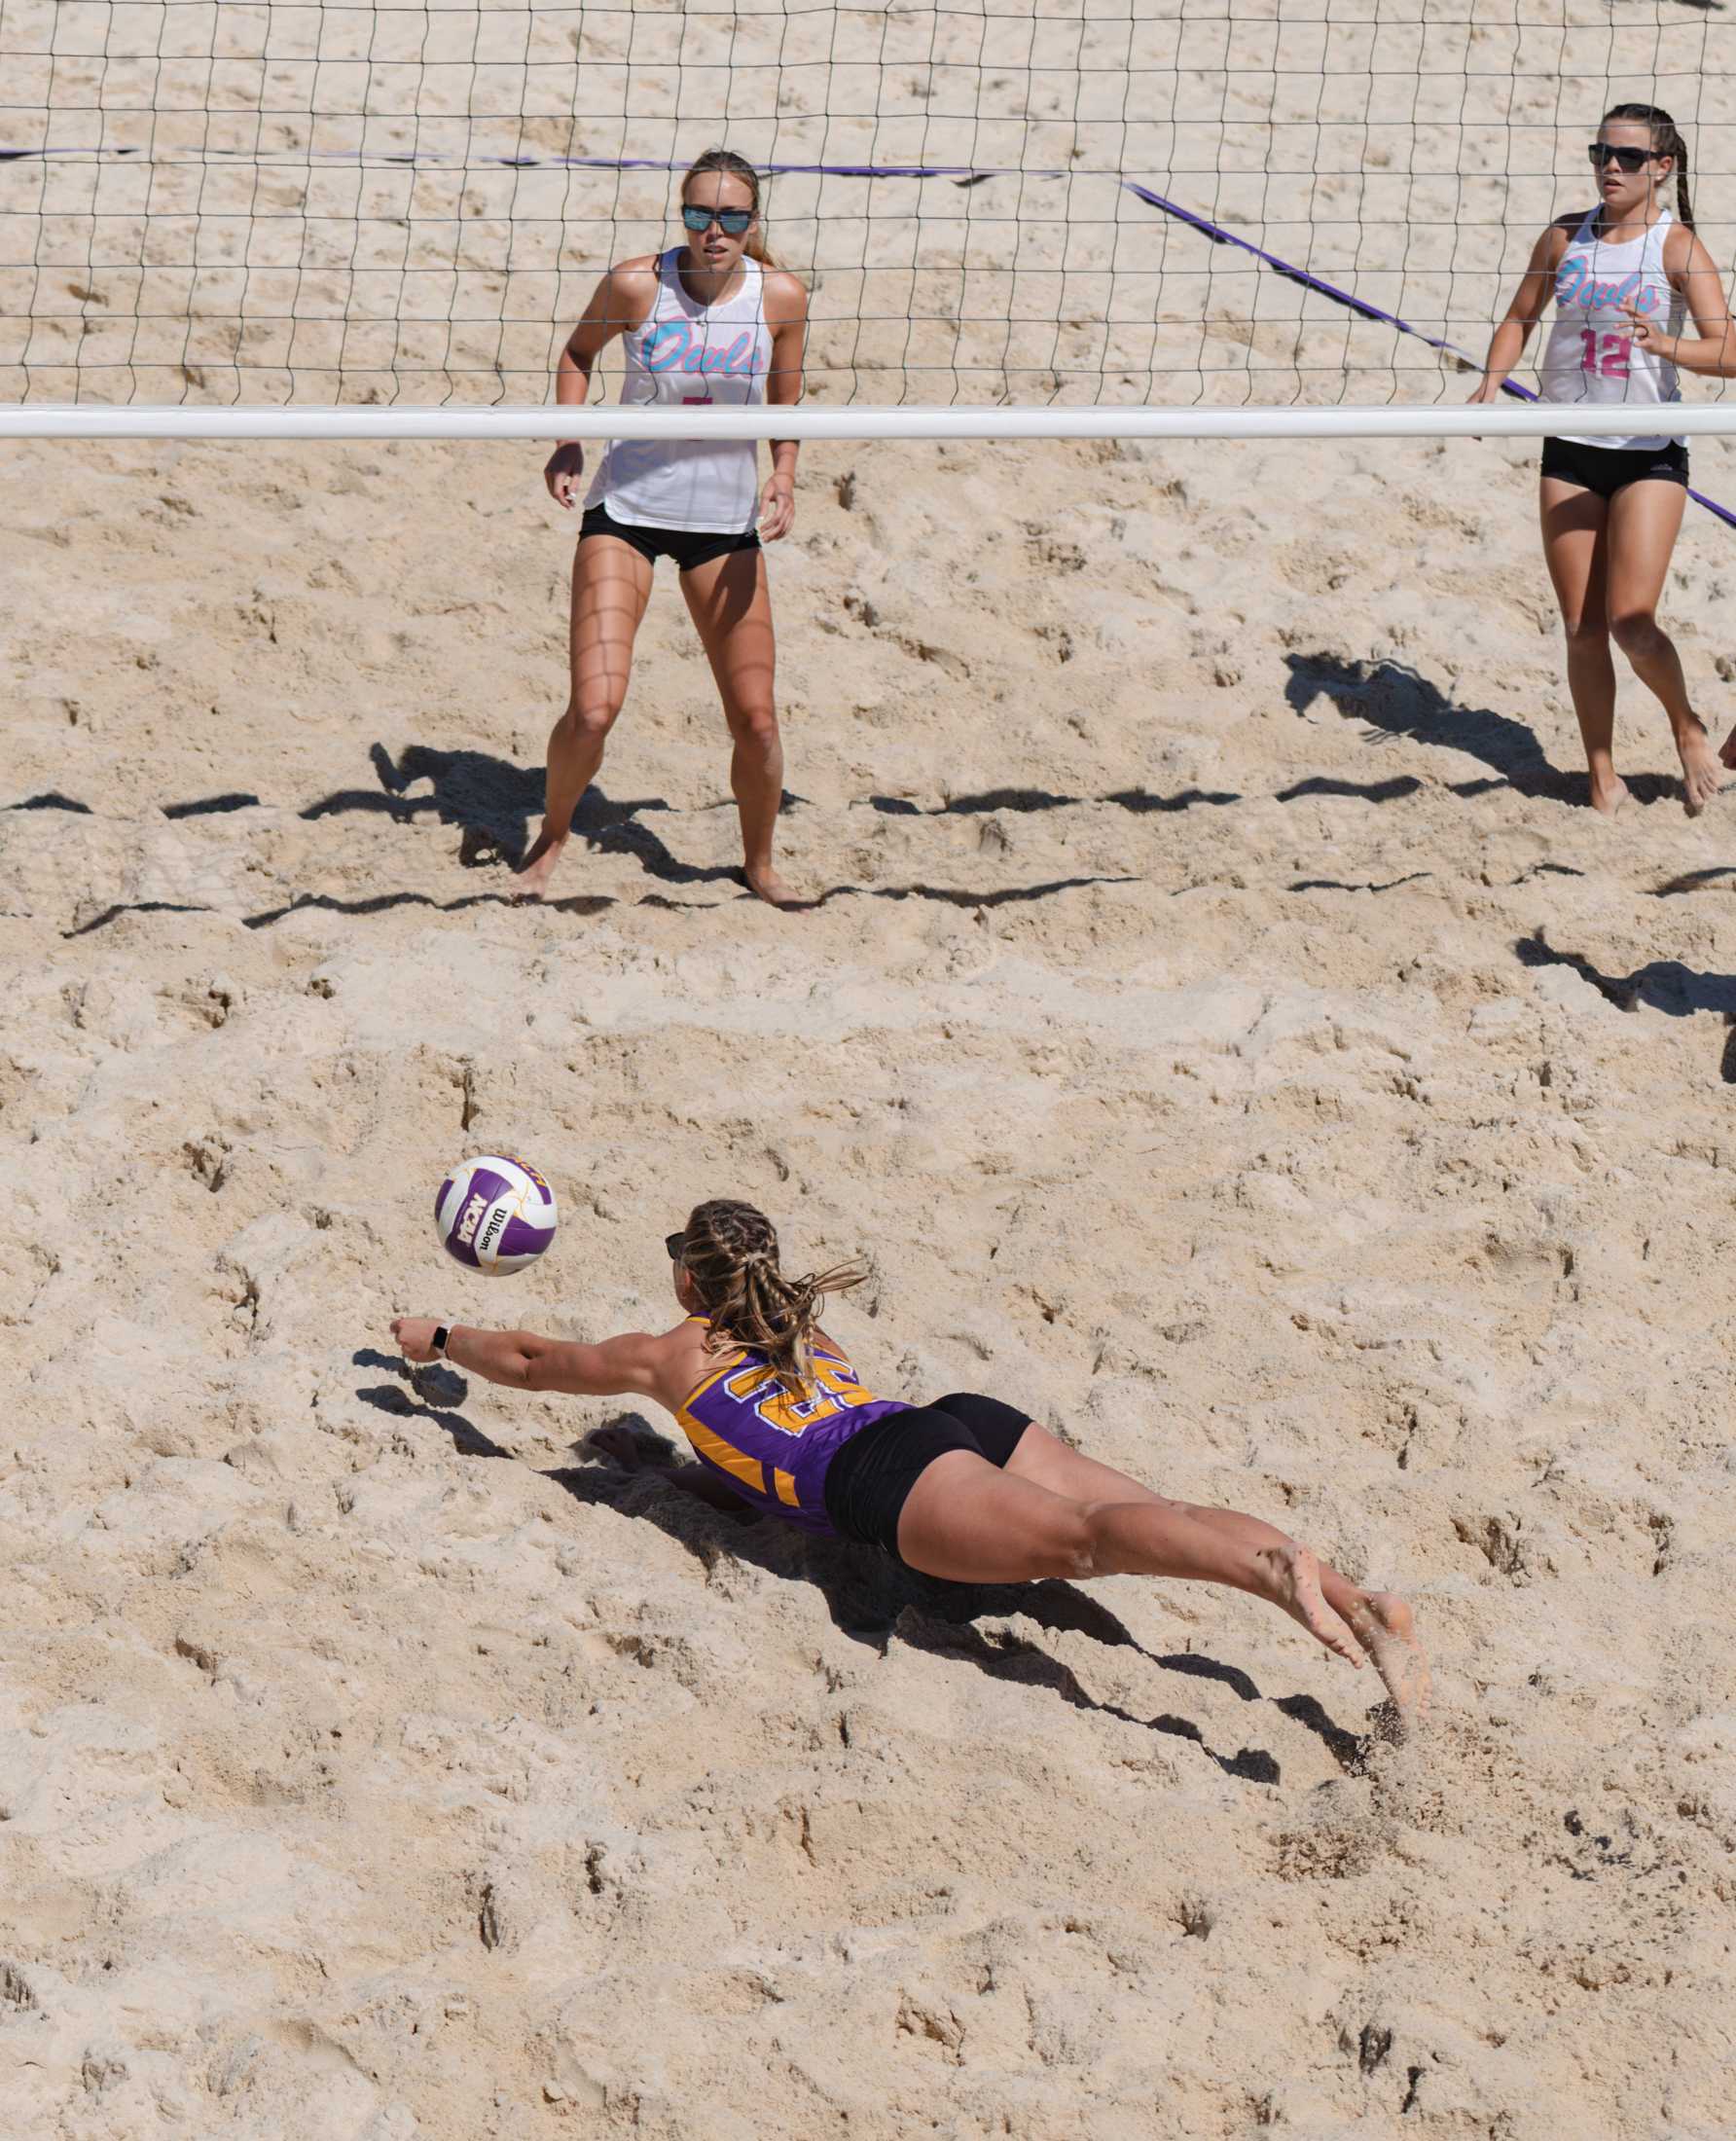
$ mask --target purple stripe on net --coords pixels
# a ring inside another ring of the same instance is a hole
[[[1125,190],[1167,214],[1194,228],[1215,243],[1226,243],[1248,252],[1286,277],[1369,319],[1391,326],[1474,367],[1474,357],[1450,342],[1430,335],[1408,321],[1282,260],[1259,246],[1132,181],[1123,181]],[[1726,525],[1736,528],[1736,513],[1690,488],[1688,496]],[[1511,381],[1503,382],[1502,391],[1513,398],[1535,404],[1541,399],[1536,391]]]
[[[1190,226],[1215,243],[1232,245],[1252,255],[1282,274],[1371,319],[1393,325],[1426,341],[1434,341],[1404,321],[1363,300],[1298,268],[1230,231],[1133,181],[1122,181],[1125,190],[1168,215]]]

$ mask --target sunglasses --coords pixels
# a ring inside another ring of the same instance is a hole
[[[671,1260],[677,1262],[681,1261],[684,1252],[684,1235],[680,1231],[666,1236],[666,1250]]]
[[[705,233],[714,221],[726,236],[740,236],[746,233],[754,220],[755,211],[751,209],[713,209],[684,203],[681,212],[682,223],[689,233],[699,235]]]
[[[1628,146],[1618,146],[1603,143],[1588,144],[1588,157],[1593,166],[1601,171],[1612,162],[1628,174],[1637,173],[1659,153],[1653,150]]]

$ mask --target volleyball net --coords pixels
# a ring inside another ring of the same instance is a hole
[[[14,418],[53,407],[129,409],[448,411],[526,411],[546,405],[558,349],[606,265],[669,245],[680,173],[704,148],[726,143],[766,172],[767,240],[812,290],[806,422],[863,437],[870,411],[907,412],[906,431],[999,410],[1016,429],[1147,428],[1133,412],[1197,412],[1196,433],[1235,411],[1293,411],[1295,428],[1408,428],[1458,402],[1539,228],[1596,196],[1584,150],[1609,103],[1640,99],[1667,106],[1690,138],[1696,224],[1719,265],[1736,260],[1736,13],[1700,0],[974,0],[850,6],[784,0],[477,7],[242,0],[0,0],[0,399]]]

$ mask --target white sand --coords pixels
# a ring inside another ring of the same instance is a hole
[[[1736,1654],[1728,1627],[1735,1040],[1730,801],[1688,823],[1657,709],[1625,682],[1618,755],[1640,801],[1614,828],[1589,814],[1520,449],[810,450],[796,535],[774,558],[789,767],[784,866],[820,908],[780,918],[740,891],[721,718],[666,567],[628,709],[550,908],[512,906],[503,862],[536,822],[543,739],[562,697],[569,529],[540,492],[537,451],[19,448],[0,459],[7,757],[0,782],[0,1137],[12,1219],[0,1236],[0,2132],[23,2141],[394,2141],[632,2134],[668,2140],[1237,2141],[1252,2132],[1703,2141],[1730,2123]],[[877,1389],[998,1393],[1166,1490],[1267,1513],[1361,1577],[1409,1590],[1438,1669],[1433,1728],[1402,1750],[1374,1736],[1376,1688],[1248,1600],[1137,1581],[953,1594],[855,1550],[717,1516],[581,1447],[622,1405],[516,1397],[444,1369],[409,1382],[386,1335],[400,1310],[595,1336],[669,1314],[662,1234],[714,1193],[764,1202],[799,1264],[867,1250],[878,1284],[835,1322]],[[1177,175],[1176,193],[1258,229],[1284,206],[1405,248],[1387,301],[1481,328],[1575,137],[1501,137],[1512,189],[1459,192],[1483,121],[1570,125],[1638,67],[1728,116],[1721,21],[1570,0],[1571,36],[1481,0],[1475,39],[1389,24],[1384,87],[1416,66],[1418,130],[1302,141],[1297,162],[1373,174],[1274,203],[1254,91],[1197,73],[1216,20],[1140,20],[1132,55],[1197,133],[1073,122],[1029,23],[996,28],[1038,155]],[[1277,278],[1153,224],[1116,237],[1134,288],[1068,288],[1086,368],[1124,301],[1145,324],[1107,398],[1241,398],[1465,391]],[[459,395],[525,390],[596,238],[540,177],[477,176],[476,272],[399,350]],[[104,138],[197,152],[209,90],[178,65],[145,79],[77,59],[92,12],[8,6],[12,99],[112,100]],[[563,1228],[540,1268],[491,1286],[440,1255],[429,1207],[454,1157],[522,1148],[557,1184]],[[889,12],[873,127],[832,127],[845,91],[815,70],[754,154],[1007,157],[998,137],[958,138]],[[162,292],[34,271],[0,273],[0,389],[21,348],[100,358]],[[1690,513],[1666,605],[1714,728],[1730,725],[1736,533]],[[54,209],[32,245],[89,247],[86,163],[0,165],[0,216]],[[781,186],[797,257],[831,231],[820,315],[919,296],[849,283],[848,198]],[[306,334],[295,383],[311,395],[374,392],[382,339]],[[1103,267],[1104,200],[1079,182],[1037,203]],[[138,392],[226,393],[218,326],[183,374],[137,373]],[[403,290],[307,274],[306,307],[402,311]],[[1700,207],[1727,258],[1733,187],[1707,124]],[[384,190],[329,233],[338,259],[401,228]],[[725,18],[643,16],[645,97],[680,23],[704,45]],[[978,286],[988,315],[1063,308],[1052,282]],[[1736,454],[1701,445],[1696,480],[1736,505]],[[528,19],[402,15],[384,40]],[[213,260],[206,308],[276,295]],[[298,135],[282,122],[272,205],[296,209]],[[1321,117],[1354,118],[1354,83],[1323,55]],[[663,175],[612,197],[624,218],[661,211]],[[715,134],[701,94],[662,154]],[[738,63],[789,22],[735,19]],[[457,213],[424,173],[418,214]],[[268,11],[226,11],[243,48]]]
[[[667,574],[645,628],[639,677],[554,909],[513,908],[486,842],[522,839],[561,672],[568,531],[538,499],[534,453],[36,449],[8,458],[1,551],[14,611],[7,790],[0,821],[0,1119],[14,1216],[0,1252],[12,1406],[0,1452],[5,1724],[0,1735],[0,2123],[17,2135],[853,2135],[1230,2136],[1266,2126],[1537,2137],[1713,2134],[1726,2116],[1736,1692],[1722,1572],[1731,1487],[1729,808],[1683,819],[1660,718],[1625,688],[1620,759],[1646,802],[1613,830],[1575,804],[1575,747],[1517,452],[906,450],[809,454],[798,534],[775,559],[790,756],[787,867],[825,906],[782,919],[739,892],[719,719]],[[712,1192],[762,1199],[800,1261],[870,1249],[879,1288],[838,1325],[880,1388],[999,1392],[1164,1488],[1266,1511],[1359,1575],[1411,1588],[1440,1672],[1437,1724],[1417,1748],[1361,1750],[1377,1689],[1247,1600],[1129,1580],[960,1600],[766,1524],[741,1528],[573,1450],[621,1405],[518,1398],[445,1371],[411,1389],[385,1336],[397,1310],[598,1334],[667,1314],[661,1234]],[[428,1204],[452,1157],[491,1145],[529,1152],[564,1202],[555,1252],[515,1283],[467,1280],[439,1254]],[[1732,536],[1696,514],[1669,603],[1712,713]]]

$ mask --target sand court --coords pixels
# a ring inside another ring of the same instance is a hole
[[[1731,1666],[1713,1578],[1730,1469],[1725,1297],[1729,972],[1722,816],[1682,819],[1661,732],[1629,743],[1643,806],[1613,832],[1580,807],[1518,454],[900,449],[809,456],[798,534],[776,562],[785,629],[789,867],[822,903],[781,919],[740,891],[709,684],[661,586],[633,695],[556,902],[513,907],[502,859],[537,808],[536,743],[559,676],[565,542],[517,453],[40,449],[11,462],[8,582],[45,628],[10,655],[18,714],[3,842],[13,1419],[0,1487],[8,1574],[6,2102],[16,2130],[391,2133],[914,2130],[1199,2134],[1391,2121],[1606,2134],[1715,2127]],[[663,1231],[713,1188],[756,1197],[812,1261],[867,1249],[877,1285],[837,1320],[884,1386],[1000,1390],[1169,1493],[1264,1509],[1363,1578],[1409,1586],[1436,1659],[1436,1724],[1420,1748],[1383,1745],[1373,1688],[1238,1598],[1124,1579],[969,1595],[701,1508],[584,1447],[624,1405],[513,1397],[441,1368],[406,1378],[384,1329],[406,1308],[590,1336],[663,1314]],[[497,1286],[443,1262],[424,1207],[452,1156],[480,1143],[532,1152],[564,1203],[555,1252]],[[1675,615],[1699,674],[1716,670],[1722,531],[1701,521],[1683,537]],[[949,599],[893,536],[974,526]],[[19,523],[70,470],[59,535]]]
[[[564,696],[571,526],[543,491],[537,447],[24,443],[0,455],[8,754],[0,785],[0,1140],[13,1220],[0,1235],[0,2127],[21,2136],[471,2141],[482,2135],[1237,2141],[1259,2131],[1698,2141],[1727,2124],[1736,1670],[1720,1579],[1730,1532],[1734,797],[1686,819],[1667,727],[1624,671],[1617,746],[1635,802],[1612,826],[1592,814],[1536,527],[1536,449],[1496,443],[810,445],[792,536],[770,555],[786,764],[778,862],[809,906],[779,915],[746,894],[716,691],[667,566],[639,635],[633,690],[548,901],[517,903],[511,874],[541,821],[543,743]],[[1567,8],[1555,62],[1478,4],[1445,46],[1405,25],[1241,24],[1248,51],[1316,52],[1318,139],[1287,103],[1233,109],[1189,19],[1025,21],[979,131],[950,126],[970,20],[919,64],[904,17],[855,18],[828,55],[779,13],[737,18],[737,64],[786,65],[799,91],[750,154],[1085,167],[1025,186],[1038,254],[1010,254],[994,186],[913,178],[867,232],[867,181],[789,175],[773,204],[819,263],[816,398],[1001,394],[1047,366],[1060,400],[1464,397],[1451,363],[1133,205],[1103,172],[1212,178],[1212,209],[1280,245],[1272,173],[1288,174],[1322,269],[1477,331],[1564,180],[1514,154],[1508,229],[1468,184],[1443,83],[1522,139],[1646,50],[1662,75],[1703,66],[1703,227],[1728,235],[1718,26]],[[995,1394],[1172,1497],[1252,1509],[1416,1608],[1436,1674],[1429,1729],[1398,1743],[1377,1685],[1234,1593],[1134,1579],[952,1587],[862,1549],[707,1510],[656,1476],[665,1432],[631,1402],[523,1396],[394,1350],[402,1313],[591,1338],[674,1320],[664,1236],[707,1195],[763,1205],[799,1270],[862,1252],[874,1275],[829,1321],[876,1391]],[[602,183],[620,234],[654,242],[669,178],[504,160],[630,153],[622,124],[462,75],[470,18],[406,23],[373,18],[376,112],[337,105],[328,165],[276,110],[269,200],[337,248],[301,264],[305,318],[281,337],[280,260],[213,259],[194,346],[131,343],[127,392],[264,397],[543,398],[553,320],[574,315],[605,239],[574,208]],[[32,268],[4,288],[0,392],[83,390],[165,290]],[[539,1264],[493,1283],[442,1255],[429,1211],[447,1170],[477,1150],[523,1151],[556,1186],[561,1229]],[[1690,508],[1662,605],[1714,733],[1729,727],[1731,528]],[[656,102],[723,34],[719,19],[589,12],[573,80]],[[148,143],[149,84],[85,53],[32,73],[48,133],[109,97],[110,147]],[[215,95],[192,53],[161,72],[158,149],[205,156],[212,234],[253,135],[199,132]],[[1038,106],[1064,30],[1076,59],[1165,76],[1170,120]],[[1345,143],[1352,51],[1414,70],[1415,128]],[[46,212],[60,244],[102,163],[0,165],[0,217]],[[961,227],[928,285],[895,256],[916,216]],[[271,113],[306,54],[226,53]],[[1736,454],[1701,440],[1695,487],[1736,507]],[[1172,123],[1212,91],[1210,137]]]

